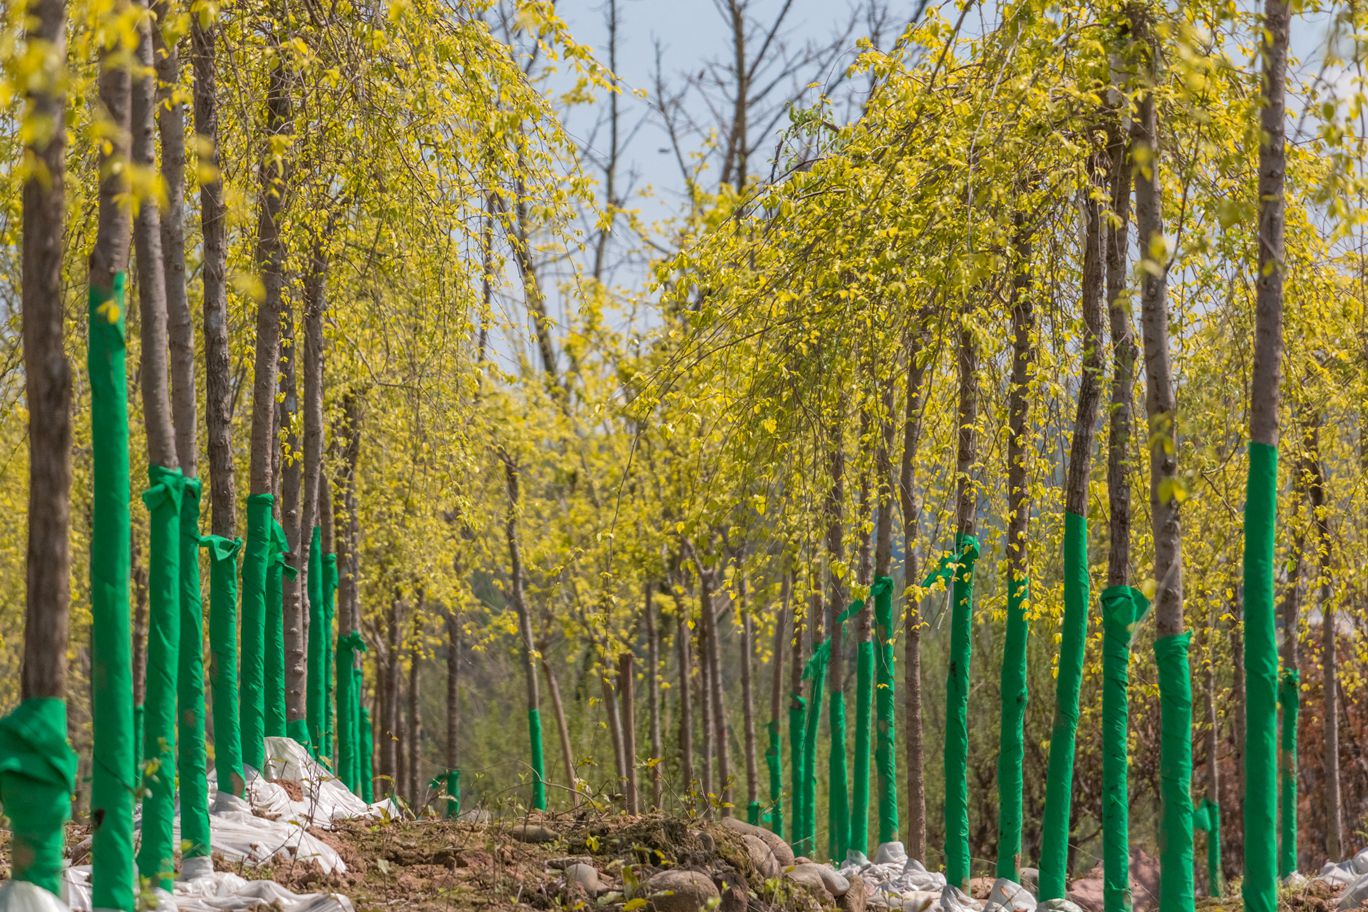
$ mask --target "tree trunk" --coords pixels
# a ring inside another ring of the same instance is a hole
[[[651,754],[650,772],[652,784],[652,794],[651,811],[661,811],[663,803],[663,751],[660,709],[659,680],[660,666],[660,639],[652,590],[649,583],[645,590],[645,620],[647,643],[647,659],[648,667],[646,676]]]
[[[1149,429],[1150,497],[1154,554],[1156,641],[1162,734],[1160,763],[1162,780],[1161,907],[1173,908],[1187,901],[1193,890],[1190,781],[1184,781],[1183,772],[1191,770],[1191,731],[1192,713],[1183,604],[1183,590],[1177,466],[1177,423],[1169,346],[1166,280],[1169,266],[1163,226],[1156,102],[1152,87],[1143,91],[1131,127],[1135,182],[1136,223],[1142,260],[1141,316],[1146,385],[1146,405]],[[1158,59],[1147,11],[1136,8],[1131,22],[1134,44],[1144,57],[1144,76],[1151,87],[1158,82]]]
[[[540,699],[534,653],[534,642],[530,616],[524,597],[523,572],[518,526],[518,515],[520,510],[519,469],[507,454],[502,454],[508,503],[505,521],[505,535],[510,558],[510,593],[519,622],[519,627],[522,640],[531,754],[530,758],[533,781],[532,807],[542,811],[546,807],[544,758],[540,730]],[[558,693],[553,688],[553,696],[559,705]],[[551,669],[547,667],[547,675],[551,677]],[[570,780],[573,787],[573,773]],[[567,763],[567,773],[571,764]]]
[[[1030,287],[1032,244],[1023,218],[1018,215],[1014,241],[1016,262],[1012,289],[1011,314],[1013,329],[1011,375],[1008,397],[1009,434],[1007,444],[1008,523],[1006,549],[1008,609],[1000,686],[1003,709],[997,770],[1000,795],[999,839],[996,874],[1014,881],[1019,880],[1023,814],[1024,724],[1028,698],[1027,654],[1029,634],[1026,607],[1029,600],[1028,561],[1028,533],[1031,508],[1028,465],[1030,449],[1028,435],[1031,376],[1035,358],[1035,314]]]
[[[751,808],[755,808],[758,814],[759,796],[759,785],[756,746],[754,694],[752,678],[753,646],[753,630],[751,617],[746,605],[741,603],[738,607],[742,614],[742,626],[739,644],[740,673],[743,705],[743,745],[747,779],[747,817],[752,816]]]
[[[320,489],[322,485],[324,446],[323,411],[323,315],[326,304],[326,278],[327,262],[320,243],[316,239],[304,287],[303,416],[303,496],[301,504],[297,557],[300,580],[296,583],[298,593],[307,594],[311,587],[321,592],[322,587],[308,578],[313,546],[313,529],[320,525]],[[312,617],[311,610],[317,606],[301,604],[300,615],[306,619]],[[317,745],[320,754],[330,757],[330,747]],[[331,642],[331,631],[323,631],[327,642]],[[326,621],[326,608],[318,613]],[[305,674],[306,693],[310,685]],[[315,694],[320,691],[314,683]],[[328,705],[325,694],[324,705]]]
[[[714,753],[711,690],[711,668],[709,663],[703,615],[708,609],[701,606],[699,620],[695,632],[694,650],[697,656],[698,669],[696,698],[700,711],[700,738],[697,745],[700,753],[701,786],[704,797],[716,794],[713,763]],[[709,810],[705,803],[705,812]]]
[[[613,752],[616,788],[623,797],[625,806],[626,784],[627,778],[622,727],[620,718],[618,697],[613,680],[615,673],[611,661],[605,661],[604,666],[599,675],[602,695],[605,724],[608,731]]]
[[[149,464],[172,469],[179,467],[171,406],[168,367],[168,314],[161,242],[160,209],[154,204],[138,206],[134,226],[141,340],[139,381],[142,394]],[[157,106],[157,92],[150,16],[144,16],[139,23],[138,61],[143,70],[132,82],[131,147],[132,162],[150,173],[156,170],[155,114]]]
[[[382,775],[389,779],[391,795],[402,795],[405,779],[404,755],[401,749],[402,723],[400,714],[401,700],[401,657],[402,639],[399,613],[400,605],[397,598],[391,602],[391,609],[386,628],[386,660],[384,670],[384,687],[382,711],[381,760]]]
[[[839,617],[847,603],[847,590],[837,568],[846,562],[844,539],[845,467],[843,420],[847,404],[844,392],[838,399],[836,417],[830,430],[830,448],[827,455],[829,482],[823,506],[827,568],[826,630],[830,643],[830,655],[826,681],[829,707],[827,715],[830,744],[828,775],[828,846],[832,857],[838,860],[846,858],[849,804],[844,703],[844,652]],[[815,694],[814,702],[822,698]],[[817,750],[813,744],[808,750]]]
[[[1325,812],[1325,850],[1327,859],[1335,859],[1343,857],[1343,819],[1339,756],[1339,709],[1337,647],[1337,629],[1330,561],[1332,546],[1327,512],[1324,468],[1320,453],[1319,434],[1322,418],[1318,413],[1307,434],[1308,494],[1316,540],[1317,568],[1322,641],[1322,716],[1323,762],[1326,787],[1323,797]]]
[[[731,816],[732,793],[727,722],[726,718],[720,658],[720,641],[713,595],[717,575],[713,569],[705,570],[699,565],[700,595],[704,641],[704,656],[709,670],[709,693],[712,726],[711,737],[716,753],[718,795],[722,804],[722,816]]]
[[[567,782],[572,791],[572,806],[578,805],[580,798],[573,746],[561,692],[554,670],[543,654],[542,668],[547,680],[547,686],[557,730]]]
[[[898,483],[905,553],[904,562],[905,687],[904,692],[905,735],[907,759],[907,790],[909,806],[906,834],[906,850],[911,859],[926,861],[926,813],[922,721],[921,658],[920,643],[923,624],[917,595],[914,589],[921,581],[916,548],[921,500],[915,476],[925,399],[930,336],[925,329],[919,329],[908,341],[906,356],[908,361],[903,429],[903,444]]]
[[[210,479],[211,528],[214,534],[231,539],[236,533],[236,501],[231,434],[232,381],[228,344],[226,289],[226,210],[219,171],[215,49],[218,29],[212,17],[191,15],[191,42],[194,77],[194,113],[196,134],[208,140],[209,148],[201,154],[202,170],[207,172],[200,182],[202,241],[203,320],[205,372],[207,447]]]
[[[419,746],[421,742],[419,700],[420,655],[417,643],[417,616],[415,615],[414,642],[410,643],[409,654],[410,664],[408,677],[406,733],[407,763],[407,774],[406,787],[409,803],[416,808],[421,796],[422,780],[420,769],[421,764]]]
[[[626,809],[629,814],[639,814],[639,797],[637,775],[635,726],[633,654],[629,651],[625,651],[619,656],[618,689],[620,704],[619,718],[622,730]]]
[[[72,432],[71,427],[71,372],[64,348],[62,266],[65,205],[65,98],[60,77],[66,66],[65,0],[32,0],[27,11],[32,20],[25,33],[28,43],[46,45],[42,71],[29,84],[27,117],[37,129],[25,147],[34,169],[23,182],[22,273],[22,330],[26,402],[28,406],[29,456],[28,526],[26,570],[26,606],[21,698],[65,698],[69,615],[69,534]]]
[[[445,763],[448,771],[458,770],[460,757],[459,746],[460,721],[459,702],[460,668],[460,650],[461,634],[459,613],[454,609],[447,612],[447,630],[448,634],[447,657],[446,726],[447,739],[445,753]]]
[[[295,431],[295,416],[299,409],[297,376],[298,348],[293,315],[286,308],[281,314],[282,353],[280,379],[281,394],[280,413],[285,449],[291,457],[281,468],[281,514],[288,552],[285,557],[297,571],[295,575],[283,574],[283,608],[285,659],[286,715],[287,731],[307,732],[307,606],[302,595],[307,567],[299,561],[306,554],[303,543],[310,537],[312,531],[302,528],[300,439]]]
[[[1129,475],[1129,447],[1132,438],[1133,404],[1137,349],[1129,295],[1126,288],[1131,189],[1129,162],[1129,145],[1122,130],[1119,111],[1115,119],[1109,122],[1109,143],[1112,221],[1108,223],[1106,234],[1106,287],[1113,370],[1110,396],[1107,477],[1110,512],[1109,526],[1108,587],[1129,585],[1130,576],[1131,490]]]
[[[675,634],[679,675],[678,697],[679,703],[679,731],[681,787],[686,803],[695,788],[693,757],[693,720],[691,690],[692,664],[690,645],[690,634],[687,617],[682,609],[677,609],[677,625]]]

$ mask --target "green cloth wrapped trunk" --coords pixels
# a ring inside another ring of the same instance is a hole
[[[273,521],[271,529],[271,543],[268,559],[265,626],[264,701],[264,735],[269,738],[286,736],[284,628],[283,615],[283,585],[286,543],[283,529],[278,522]]]
[[[770,829],[782,838],[784,827],[784,816],[782,792],[783,787],[782,740],[779,719],[771,719],[767,725],[767,749],[765,755],[768,773],[770,809],[768,816],[768,824]]]
[[[461,812],[460,770],[449,770],[445,777],[446,803],[444,816],[451,820],[459,817]]]
[[[999,801],[999,818],[996,875],[1020,883],[1019,864],[1022,844],[1024,739],[1024,723],[1029,697],[1027,681],[1027,651],[1029,631],[1025,610],[1029,600],[1029,580],[1024,577],[1009,579],[1005,638],[1000,680],[1002,708],[997,769]]]
[[[849,815],[849,786],[847,772],[845,695],[841,690],[831,689],[829,693],[829,735],[830,739],[828,761],[828,853],[831,860],[837,864],[844,862],[848,846],[850,820]]]
[[[179,470],[153,465],[149,467],[150,486],[142,495],[148,510],[150,538],[148,572],[149,605],[144,716],[143,784],[145,789],[137,864],[140,876],[168,892],[174,887],[175,863],[174,825],[175,819],[176,717],[178,655],[180,640],[180,512],[185,479]]]
[[[13,879],[35,884],[60,898],[64,855],[65,825],[69,817],[78,761],[67,741],[67,717],[65,700],[52,697],[35,697],[24,700],[0,722],[0,798],[11,829],[10,855]]]
[[[1242,814],[1244,841],[1242,896],[1245,912],[1277,912],[1277,705],[1278,671],[1274,594],[1274,553],[1276,524],[1277,450],[1272,446],[1252,441],[1249,448],[1250,462],[1244,518],[1243,621],[1245,659],[1246,725],[1244,752],[1244,788]]]
[[[946,875],[948,885],[965,889],[970,875],[967,765],[968,742],[967,717],[970,666],[972,650],[973,570],[979,554],[979,544],[975,536],[961,535],[957,541],[958,562],[954,572],[950,654],[947,673],[946,698],[946,728],[943,755],[946,794],[944,803]]]
[[[338,706],[338,745],[337,772],[344,785],[359,795],[360,776],[359,751],[360,740],[359,719],[359,706],[356,691],[355,654],[367,648],[358,631],[352,631],[339,638],[337,654]]]
[[[133,812],[136,779],[129,598],[130,530],[128,426],[123,272],[114,275],[112,289],[91,288],[89,297],[87,366],[90,379],[93,462],[93,491],[90,569],[91,615],[91,671],[93,751],[102,761],[93,765],[91,790],[92,840],[92,908],[130,912],[134,909]]]
[[[218,789],[241,798],[245,790],[239,712],[237,630],[237,556],[242,547],[242,540],[210,535],[201,539],[210,556],[210,637],[211,659],[210,672],[215,738],[214,762]]]
[[[1191,740],[1192,722],[1192,700],[1188,653],[1191,634],[1187,632],[1155,640],[1155,650],[1160,699],[1161,729],[1160,775],[1161,783],[1161,816],[1159,833],[1161,876],[1159,903],[1160,912],[1183,912],[1194,908],[1193,833],[1193,810],[1190,790],[1192,774]]]
[[[858,643],[857,662],[856,718],[854,749],[854,770],[849,830],[849,849],[868,855],[869,809],[871,793],[870,774],[871,770],[875,659],[876,648],[873,640]]]
[[[790,816],[790,844],[794,846],[798,845],[806,832],[806,824],[802,797],[804,793],[804,775],[806,708],[806,700],[801,694],[791,693],[788,713],[789,727],[790,763],[790,789],[792,808]]]
[[[881,844],[898,840],[899,822],[895,736],[895,684],[892,579],[882,576],[874,584],[871,593],[875,608],[875,632],[877,640],[876,692],[875,697],[876,724],[875,759],[879,792],[878,807],[878,839]]]
[[[800,839],[801,851],[795,845],[795,853],[809,856],[816,853],[816,747],[821,718],[827,666],[832,642],[828,639],[819,644],[806,666],[803,677],[810,682],[809,709],[805,717],[802,795],[802,801],[804,828]]]
[[[206,769],[203,604],[199,562],[201,481],[187,477],[181,502],[180,533],[180,637],[177,684],[178,690],[177,736],[178,756],[177,769],[180,803],[182,858],[207,857],[211,852]]]
[[[267,584],[274,524],[272,516],[273,496],[269,493],[252,494],[247,501],[247,535],[242,569],[240,706],[241,752],[243,764],[260,771],[264,762]]]
[[[538,708],[529,708],[528,713],[531,768],[532,772],[532,796],[531,807],[536,810],[546,810],[547,804],[542,727]]]
[[[326,653],[323,640],[327,636],[323,598],[323,563],[321,551],[321,529],[316,526],[312,530],[306,581],[309,619],[308,643],[307,706],[306,712],[312,751],[315,758],[330,755],[324,722],[326,681]]]
[[[368,804],[374,802],[373,777],[373,739],[370,715],[368,708],[361,704],[358,709],[358,717],[361,748],[358,767],[361,787],[361,796]],[[361,675],[358,671],[358,696]]]
[[[1282,707],[1282,725],[1280,763],[1280,785],[1281,807],[1279,839],[1279,877],[1285,879],[1297,871],[1297,839],[1298,767],[1297,756],[1300,676],[1296,669],[1287,669],[1282,672],[1279,690],[1279,702]],[[1296,635],[1294,631],[1286,635]]]
[[[1208,797],[1194,811],[1194,828],[1207,832],[1207,857],[1208,891],[1211,898],[1218,898],[1224,894],[1224,880],[1221,857],[1221,823],[1219,806]]]
[[[1054,720],[1051,733],[1042,829],[1042,843],[1039,870],[1039,900],[1061,899],[1065,897],[1071,826],[1071,804],[1076,736],[1079,714],[1079,701],[1088,625],[1090,590],[1088,558],[1088,527],[1086,517],[1066,511],[1064,521],[1063,578],[1064,606],[1056,687]]]
[[[338,580],[335,554],[326,554],[323,558],[324,660],[323,670],[324,680],[323,696],[324,702],[323,717],[324,743],[320,750],[330,760],[335,768],[337,762],[336,725],[334,721],[334,657],[333,634],[335,615],[335,596]]]
[[[1101,597],[1103,622],[1102,769],[1103,804],[1102,809],[1103,839],[1103,892],[1104,912],[1129,912],[1133,903],[1129,882],[1128,703],[1128,672],[1133,631],[1149,610],[1149,603],[1139,591],[1126,585],[1105,589]]]

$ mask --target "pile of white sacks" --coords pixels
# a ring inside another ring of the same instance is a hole
[[[368,805],[313,759],[302,745],[290,738],[266,737],[264,772],[247,768],[245,798],[219,792],[212,770],[209,774],[211,853],[237,871],[276,860],[317,865],[324,873],[344,873],[347,866],[334,849],[308,832],[309,827],[329,829],[339,820],[369,817],[386,819],[399,816],[399,809],[389,800]],[[284,912],[353,912],[348,898],[332,893],[296,894],[271,881],[249,880],[228,871],[215,871],[211,858],[185,859],[172,895],[157,891],[158,912],[240,912],[267,907]],[[46,891],[13,881],[0,885],[0,912],[48,912],[62,908]],[[62,897],[71,912],[91,912],[90,865],[72,865],[65,871]],[[296,800],[280,782],[297,784],[302,798]],[[89,839],[73,851],[77,856],[88,854]],[[178,820],[175,841],[179,844]]]
[[[1368,848],[1354,856],[1339,863],[1327,863],[1313,880],[1327,884],[1333,888],[1344,890],[1339,899],[1337,905],[1338,910],[1347,910],[1356,909],[1368,901]]]
[[[995,881],[987,900],[976,900],[958,888],[947,884],[944,874],[929,871],[917,860],[908,858],[901,842],[891,842],[879,845],[872,860],[857,852],[852,852],[838,871],[847,881],[857,877],[864,882],[868,906],[905,912],[1032,912],[1037,909],[1058,912],[1080,912],[1072,902],[1059,900],[1038,904],[1034,896],[1019,884],[1004,878]]]

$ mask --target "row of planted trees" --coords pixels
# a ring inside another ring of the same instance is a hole
[[[852,74],[868,87],[844,125],[828,99],[792,114],[768,183],[755,178],[748,89],[739,86],[716,187],[696,171],[662,256],[615,176],[619,79],[603,72],[542,5],[467,6],[100,8],[34,1],[8,72],[25,72],[27,165],[6,175],[24,190],[24,354],[29,446],[29,529],[28,588],[23,707],[44,719],[0,796],[45,795],[15,845],[42,845],[28,874],[51,887],[61,858],[53,827],[78,781],[66,734],[93,763],[97,907],[132,908],[131,817],[139,743],[146,754],[142,874],[163,883],[172,870],[170,771],[180,762],[182,828],[195,855],[197,733],[210,726],[217,778],[236,790],[270,734],[307,742],[360,790],[373,756],[381,784],[418,803],[430,773],[463,769],[483,800],[530,785],[532,807],[585,800],[596,775],[627,808],[734,806],[832,859],[901,835],[913,857],[942,857],[953,884],[989,853],[1004,877],[1037,860],[1042,898],[1062,896],[1078,847],[1102,841],[1109,907],[1125,906],[1129,843],[1154,839],[1163,847],[1165,908],[1193,902],[1192,826],[1199,817],[1244,849],[1248,903],[1271,909],[1275,874],[1296,868],[1299,642],[1321,665],[1317,852],[1337,858],[1365,791],[1340,765],[1338,668],[1352,696],[1363,660],[1361,541],[1365,492],[1363,308],[1355,132],[1336,104],[1305,104],[1299,145],[1283,144],[1287,10],[1019,3],[975,31],[970,8],[930,9],[883,50],[866,44]],[[550,111],[568,72],[579,97],[601,88],[612,113],[608,161],[572,145]],[[65,359],[82,344],[64,318],[83,250],[91,248],[88,393]],[[419,732],[424,662],[442,650],[448,660],[445,750]],[[604,264],[617,244],[654,261],[648,288],[623,287]],[[202,718],[200,559],[208,555],[211,711]],[[211,536],[200,542],[195,476],[207,453]],[[1277,417],[1291,413],[1293,461],[1275,462]],[[136,308],[126,333],[122,293],[130,233]],[[144,510],[129,490],[142,459],[153,483]],[[91,112],[66,102],[99,79],[103,103]],[[1283,776],[1275,773],[1278,680],[1282,680]],[[238,514],[240,478],[249,480],[239,578]],[[1361,25],[1353,8],[1333,13],[1351,45]],[[737,73],[755,74],[740,16]],[[1267,34],[1267,54],[1246,61],[1239,42]],[[1272,622],[1274,585],[1283,588],[1281,645]],[[64,682],[69,642],[86,684]],[[127,347],[139,396],[124,401]],[[528,727],[506,725],[512,704],[524,705]],[[1282,314],[1297,345],[1278,353]],[[198,190],[199,232],[184,213]]]

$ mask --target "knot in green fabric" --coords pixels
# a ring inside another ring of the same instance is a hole
[[[24,700],[7,716],[0,720],[0,799],[10,820],[13,837],[11,851],[14,877],[37,885],[60,896],[64,826],[70,812],[70,798],[75,786],[77,759],[67,741],[66,703],[60,698],[38,697]]]
[[[1205,799],[1194,807],[1193,816],[1193,824],[1196,830],[1207,832],[1212,831],[1214,822],[1215,827],[1219,828],[1219,806],[1209,798]]]
[[[339,651],[346,649],[355,652],[367,652],[367,647],[360,631],[354,630],[339,637],[337,641],[337,647]]]
[[[1150,606],[1148,599],[1137,589],[1129,586],[1113,586],[1103,591],[1100,597],[1105,637],[1129,644],[1135,628],[1148,613]]]
[[[179,469],[168,468],[158,465],[149,465],[148,472],[151,486],[142,493],[142,498],[149,511],[153,511],[163,505],[169,505],[178,516],[187,481]]]
[[[209,551],[211,561],[216,562],[225,561],[234,559],[243,546],[243,540],[239,538],[229,539],[223,536],[214,535],[200,536],[200,545]]]

